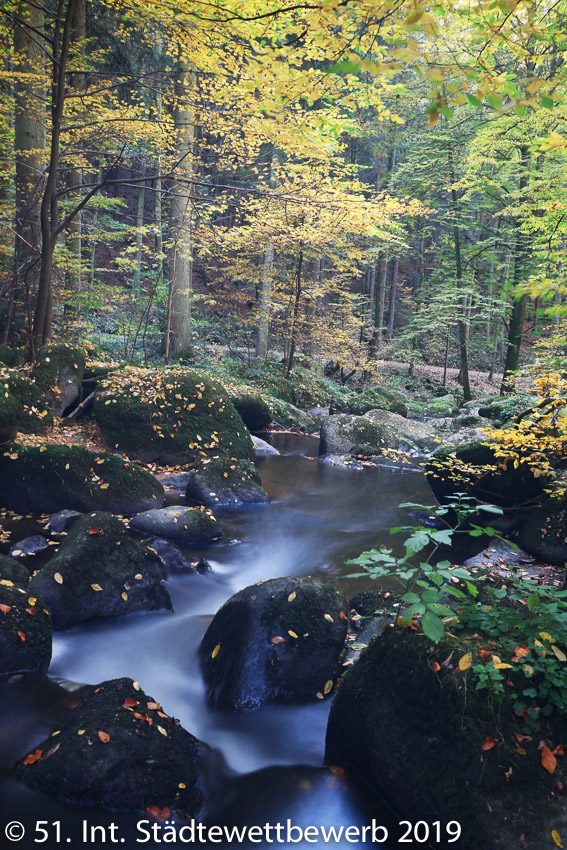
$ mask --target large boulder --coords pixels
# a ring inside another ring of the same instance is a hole
[[[478,412],[480,416],[493,420],[501,424],[513,419],[521,413],[537,405],[538,401],[536,396],[524,393],[502,396],[487,397],[481,401]]]
[[[188,508],[181,506],[170,506],[166,508],[146,511],[135,516],[129,521],[130,528],[145,535],[153,535],[175,541],[181,545],[186,546],[198,545],[211,542],[222,536],[222,531],[211,511],[201,507]]]
[[[55,629],[66,629],[88,620],[125,614],[137,611],[170,610],[172,606],[168,592],[161,583],[161,572],[159,563],[148,549],[133,540],[121,521],[113,515],[102,512],[94,512],[77,520],[54,556],[32,579],[29,586],[29,593],[41,595],[51,610]]]
[[[448,394],[434,399],[428,402],[425,407],[425,416],[435,418],[455,417],[458,413],[458,405],[453,395]]]
[[[17,587],[5,578],[0,583],[0,677],[20,672],[46,672],[51,660],[53,623],[49,612],[45,607],[44,601],[30,588]]]
[[[548,563],[563,567],[567,566],[567,499],[565,495],[549,497],[539,506],[530,512],[528,519],[522,528],[520,534],[520,543],[527,552]]]
[[[32,434],[42,434],[51,428],[53,424],[53,415],[46,402],[39,388],[34,380],[20,371],[13,369],[0,370],[0,387],[2,383],[18,401],[22,407],[22,414],[18,429],[21,433]]]
[[[325,698],[333,689],[347,630],[347,601],[343,594],[332,586],[310,578],[288,577],[275,579],[247,587],[231,597],[215,615],[202,641],[199,652],[209,703],[214,708],[238,710],[254,710],[266,703],[309,703]]]
[[[19,586],[24,587],[28,585],[30,578],[30,572],[26,567],[14,558],[0,553],[0,581],[7,581]]]
[[[62,344],[50,344],[41,347],[37,355],[32,374],[38,388],[45,398],[54,416],[62,417],[65,411],[78,399],[85,367],[85,355],[82,349]]]
[[[180,367],[160,370],[140,369],[129,367],[102,380],[95,401],[94,412],[107,446],[147,462],[158,460],[164,463],[179,464],[199,459],[208,454],[221,454],[231,457],[249,458],[253,456],[253,448],[249,432],[220,383],[204,374]]]
[[[276,424],[287,429],[294,428],[302,430],[309,433],[313,433],[319,430],[321,424],[319,419],[290,403],[281,399],[271,399],[271,405],[273,413],[273,418]]]
[[[231,396],[232,403],[250,431],[258,431],[268,426],[273,418],[272,411],[264,399],[257,393],[246,392]]]
[[[205,461],[196,469],[191,471],[186,490],[186,498],[199,504],[207,506],[232,505],[246,503],[264,503],[268,501],[267,494],[261,485],[261,477],[254,464],[249,461],[240,461],[223,458],[213,458]]]
[[[383,450],[407,450],[422,451],[438,445],[438,439],[432,429],[425,425],[381,409],[368,411],[364,416],[353,416],[345,414],[335,414],[328,417],[321,425],[320,454],[354,454],[375,455],[382,454]]]
[[[480,441],[439,448],[430,458],[425,469],[425,474],[435,496],[441,503],[445,503],[458,492],[464,492],[480,500],[494,504],[504,508],[514,508],[534,501],[540,498],[544,491],[545,478],[535,476],[528,466],[520,464],[516,469],[510,459],[506,462],[496,456],[495,449],[486,442]]]
[[[91,691],[61,727],[56,737],[51,736],[41,743],[17,767],[17,777],[28,786],[63,801],[84,805],[100,806],[114,810],[143,810],[151,806],[161,810],[167,808],[186,819],[199,818],[203,803],[201,784],[201,764],[205,746],[166,713],[154,699],[143,691],[138,683],[126,678],[103,682]]]
[[[551,846],[551,831],[565,825],[564,798],[558,791],[565,780],[559,758],[554,776],[542,768],[542,754],[537,744],[543,739],[552,746],[564,740],[567,728],[564,719],[556,716],[555,726],[542,717],[541,728],[535,736],[519,737],[524,721],[514,713],[510,688],[505,688],[502,702],[492,701],[489,690],[475,690],[472,668],[460,669],[458,661],[471,651],[479,664],[473,642],[444,641],[434,648],[420,632],[387,630],[374,640],[342,678],[330,712],[326,744],[326,762],[358,775],[376,794],[390,802],[408,821],[442,822],[441,846],[451,846],[444,826],[450,821],[459,821],[463,836],[454,844],[463,850],[502,850],[523,846],[538,850]]]
[[[11,443],[0,454],[0,503],[6,508],[20,511],[53,512],[67,508],[79,511],[106,510],[115,513],[134,513],[164,504],[163,487],[150,473],[109,453],[96,453],[78,446],[59,445],[27,446]]]
[[[406,402],[402,394],[383,387],[378,386],[369,388],[359,395],[354,398],[349,404],[350,412],[356,415],[363,415],[371,410],[382,409],[402,416],[407,418],[408,410]]]

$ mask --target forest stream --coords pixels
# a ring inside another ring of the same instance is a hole
[[[349,469],[318,462],[316,438],[274,433],[270,439],[282,454],[256,459],[270,502],[266,505],[217,511],[224,533],[223,541],[190,552],[191,558],[206,556],[213,572],[205,575],[173,575],[167,584],[176,612],[144,613],[89,623],[55,635],[50,676],[25,675],[0,684],[0,794],[4,811],[23,823],[46,820],[51,838],[43,846],[56,846],[56,822],[61,820],[62,842],[81,844],[83,819],[91,825],[117,823],[128,850],[136,845],[135,824],[142,816],[67,805],[26,788],[7,775],[13,764],[56,728],[69,701],[68,690],[124,675],[136,680],[191,732],[215,750],[210,769],[206,823],[246,825],[292,821],[295,825],[361,826],[375,822],[387,825],[396,839],[379,846],[395,846],[398,836],[397,818],[387,807],[370,800],[350,777],[337,776],[323,766],[325,730],[331,701],[301,706],[268,705],[252,713],[212,712],[207,706],[197,658],[198,645],[214,613],[233,593],[260,580],[289,575],[310,575],[340,586],[349,597],[368,584],[346,576],[354,569],[344,562],[369,548],[392,542],[388,528],[408,522],[407,511],[397,506],[405,501],[429,504],[432,495],[421,473],[404,474],[384,468]],[[37,847],[30,833],[17,847]],[[141,846],[162,846],[151,840]],[[344,840],[338,846],[351,846]]]

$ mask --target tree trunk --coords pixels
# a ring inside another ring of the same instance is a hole
[[[142,260],[143,238],[144,215],[145,193],[145,184],[141,183],[138,187],[136,202],[136,244],[135,265],[132,280],[132,291],[135,299],[139,298],[141,294]]]
[[[171,216],[175,235],[171,261],[170,295],[168,305],[168,329],[166,341],[166,359],[180,352],[191,350],[192,263],[191,204],[191,180],[193,172],[194,114],[190,99],[195,80],[186,60],[180,55],[177,62],[174,84],[175,107],[173,115],[176,134],[176,155],[178,180],[172,184]]]
[[[503,377],[500,392],[502,396],[514,389],[515,381],[515,373],[518,368],[528,299],[528,295],[523,295],[519,298],[515,299],[510,320]],[[517,292],[517,288],[526,275],[527,258],[529,254],[529,236],[522,231],[522,215],[515,218],[514,269],[514,291]],[[520,150],[519,202],[523,202],[529,176],[530,155],[528,145],[523,145]]]
[[[262,280],[261,284],[260,303],[255,350],[256,358],[266,359],[268,349],[271,294],[273,275],[274,247],[273,241],[270,237],[265,249]],[[270,187],[274,187],[276,166],[278,162],[275,148],[272,144],[272,151],[269,183]]]
[[[397,292],[398,273],[399,263],[399,258],[395,257],[393,262],[392,277],[390,291],[388,316],[387,331],[388,338],[390,341],[393,337]]]
[[[35,292],[38,280],[40,266],[39,262],[41,238],[40,207],[46,144],[45,121],[45,69],[40,35],[45,25],[43,6],[19,0],[14,13],[14,70],[16,74],[14,114],[14,141],[16,168],[15,179],[15,219],[14,272],[4,338],[14,344],[21,341],[26,299],[26,291]],[[21,81],[18,77],[19,73],[27,75]],[[17,21],[23,21],[26,25],[18,25]]]
[[[458,201],[455,186],[455,179],[453,155],[453,150],[449,147],[448,154],[449,174],[451,182],[451,198],[454,220],[453,228],[457,289],[462,290],[463,275],[461,249],[460,229],[458,215]],[[468,401],[472,399],[470,383],[468,356],[468,331],[464,307],[463,315],[458,322],[458,331],[460,355],[460,377],[463,388],[464,400]]]
[[[300,248],[296,271],[296,276],[295,295],[293,311],[289,353],[286,372],[286,377],[289,377],[294,364],[294,358],[296,346],[296,340],[300,301],[301,295],[301,279],[303,259],[303,248]]]

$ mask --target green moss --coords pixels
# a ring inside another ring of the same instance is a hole
[[[242,418],[246,426],[252,431],[260,430],[265,427],[272,421],[273,415],[271,409],[263,398],[259,394],[245,393],[237,395],[233,395],[231,399],[237,411]]]
[[[16,367],[21,365],[25,362],[26,354],[24,347],[15,348],[11,348],[7,345],[1,342],[0,347],[0,362],[9,367]]]
[[[27,587],[30,579],[30,574],[28,569],[16,559],[4,554],[0,554],[0,580],[5,580],[13,582],[16,586]]]
[[[27,589],[12,587],[5,583],[0,583],[0,603],[10,610],[0,611],[0,676],[23,671],[31,671],[46,672],[51,659],[53,626],[49,611],[45,608],[43,600],[37,594],[33,594]]]
[[[75,385],[80,386],[86,362],[85,353],[81,348],[69,346],[62,344],[50,344],[41,347],[38,352],[32,373],[38,387],[44,393],[52,390],[61,373],[68,371],[73,376]]]
[[[163,487],[151,474],[134,464],[125,462],[120,458],[104,452],[96,453],[78,446],[54,445],[27,447],[12,443],[5,446],[0,456],[0,488],[4,507],[20,510],[54,511],[69,508],[80,510],[107,509],[117,513],[141,510],[153,506],[160,507],[163,502]]]
[[[22,404],[22,415],[18,430],[23,433],[43,434],[53,426],[53,416],[46,404],[41,392],[33,379],[14,369],[0,370],[0,384],[7,385],[11,393]]]
[[[350,405],[350,410],[353,414],[362,415],[373,409],[382,409],[406,417],[408,413],[407,405],[401,394],[392,391],[382,387],[372,387],[366,390],[352,401]]]
[[[181,462],[212,453],[223,453],[230,457],[253,457],[253,447],[249,433],[220,382],[201,373],[181,368],[162,370],[147,370],[130,368],[103,381],[95,403],[95,415],[108,446],[145,460],[160,458]]]
[[[6,443],[14,438],[23,420],[23,407],[17,398],[12,394],[6,381],[0,382],[0,443]]]
[[[479,409],[479,415],[502,423],[514,417],[525,410],[537,404],[537,397],[532,395],[524,394],[519,394],[502,397],[496,396],[485,399]]]
[[[192,472],[187,484],[186,496],[199,504],[210,506],[239,503],[255,503],[267,501],[268,497],[262,487],[261,476],[253,463],[246,460],[236,460],[218,457],[204,460],[200,466]]]

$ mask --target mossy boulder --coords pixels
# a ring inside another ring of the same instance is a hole
[[[449,394],[436,398],[426,404],[424,412],[426,417],[438,418],[453,417],[458,414],[458,405],[453,395]]]
[[[463,443],[456,446],[445,446],[437,450],[429,460],[425,468],[427,479],[436,497],[441,503],[445,503],[458,492],[464,492],[480,500],[494,504],[504,508],[512,508],[527,504],[542,497],[545,485],[545,478],[535,477],[530,468],[522,464],[516,469],[510,459],[504,468],[501,459],[496,457],[494,448],[485,442],[478,441],[470,443]]]
[[[343,594],[331,585],[309,578],[291,576],[270,580],[244,589],[232,596],[215,615],[202,641],[199,653],[209,704],[215,708],[250,711],[272,702],[300,704],[319,701],[329,695],[333,689],[347,630],[347,601]]]
[[[77,520],[54,556],[32,579],[29,587],[30,593],[40,594],[51,609],[55,629],[66,629],[93,618],[116,616],[138,611],[149,611],[172,608],[168,592],[161,583],[160,565],[149,550],[132,539],[124,525],[117,517],[105,512],[93,512]]]
[[[10,391],[7,383],[3,380],[0,384],[0,444],[4,444],[9,442],[15,438],[23,420],[23,408],[20,402]]]
[[[176,542],[184,546],[198,545],[211,542],[222,536],[222,531],[216,519],[210,510],[200,507],[188,508],[181,506],[170,506],[165,508],[150,510],[136,515],[129,522],[130,528],[142,534],[159,536]]]
[[[86,362],[85,354],[82,349],[64,344],[50,344],[41,347],[37,355],[32,374],[37,386],[44,396],[54,416],[62,417],[64,413],[78,398]]]
[[[0,370],[0,387],[3,383],[13,396],[18,400],[22,407],[22,415],[17,431],[28,434],[43,434],[53,426],[53,415],[35,381],[21,372],[14,369]]]
[[[382,444],[384,448],[393,449],[415,448],[418,452],[427,452],[437,447],[440,439],[434,425],[412,421],[396,414],[380,409],[368,411],[364,417],[382,430]]]
[[[463,833],[456,845],[463,850],[507,850],[512,847],[547,848],[551,843],[551,831],[565,823],[564,796],[557,792],[565,770],[560,763],[553,777],[542,768],[538,743],[543,738],[553,745],[565,739],[567,723],[559,717],[552,726],[542,717],[542,730],[519,745],[515,734],[521,732],[523,720],[514,713],[509,688],[505,688],[502,704],[492,700],[488,690],[476,690],[471,669],[459,671],[458,660],[469,652],[475,653],[474,645],[466,639],[446,641],[435,647],[420,633],[388,630],[374,640],[342,678],[331,708],[326,741],[326,762],[358,775],[378,795],[387,800],[409,821],[440,822],[459,821]],[[449,847],[447,832],[442,832],[445,839],[439,846]],[[486,747],[487,739],[495,741],[491,748]]]
[[[196,566],[198,562],[191,563],[185,556],[180,548],[172,542],[162,538],[156,537],[152,537],[144,540],[143,545],[156,557],[160,564],[162,576],[167,579],[172,573],[197,573]]]
[[[378,409],[382,409],[405,417],[409,414],[406,402],[401,394],[383,387],[370,387],[350,402],[350,413],[357,415],[363,415],[371,410]]]
[[[519,414],[528,409],[537,405],[537,397],[533,395],[522,393],[506,396],[494,396],[483,399],[478,411],[480,416],[502,423],[515,418]]]
[[[25,348],[21,347],[12,348],[4,343],[0,343],[0,362],[6,366],[11,367],[16,367],[21,365],[25,362],[26,356]]]
[[[46,672],[51,660],[53,623],[43,599],[29,587],[25,588],[11,585],[9,580],[3,579],[0,584],[0,676],[21,672]]]
[[[273,399],[271,403],[273,418],[276,424],[287,429],[295,428],[310,433],[314,433],[319,430],[321,424],[318,418],[283,400],[279,399]]]
[[[345,414],[333,414],[323,421],[321,429],[320,454],[349,454],[380,455],[385,450],[404,450],[411,449],[415,451],[426,450],[439,443],[434,432],[429,426],[409,420],[396,414],[380,409],[370,410],[363,416],[353,416]]]
[[[548,563],[563,567],[567,566],[567,498],[563,496],[552,496],[530,512],[527,521],[522,528],[520,534],[520,543],[528,553]]]
[[[65,508],[79,511],[106,510],[115,513],[135,513],[164,503],[163,487],[150,473],[113,455],[104,452],[96,453],[78,446],[50,445],[29,447],[11,443],[4,446],[0,456],[0,501],[3,507],[20,511],[55,512]]]
[[[231,396],[232,403],[250,431],[258,431],[268,426],[273,418],[272,412],[269,406],[263,398],[258,394],[257,395],[249,392]]]
[[[153,697],[147,695],[137,683],[126,677],[101,683],[89,693],[60,729],[58,736],[46,738],[32,753],[38,758],[26,764],[26,758],[17,766],[17,776],[26,785],[65,802],[109,808],[113,810],[144,810],[150,806],[169,809],[185,819],[199,818],[203,804],[201,785],[201,763],[205,746],[165,712]]]
[[[30,577],[30,571],[21,563],[14,558],[0,553],[0,581],[7,581],[11,582],[15,585],[20,586],[25,588],[29,583]]]
[[[456,417],[453,422],[452,427],[454,431],[458,431],[471,428],[484,428],[482,427],[491,428],[493,423],[483,417],[469,413],[465,413]]]
[[[128,368],[102,381],[95,401],[94,412],[107,446],[147,462],[156,460],[173,464],[189,462],[208,454],[222,454],[230,457],[253,458],[253,448],[249,432],[220,382],[202,373],[179,367],[159,370]]]
[[[186,498],[199,504],[211,507],[223,505],[236,505],[244,503],[264,503],[268,501],[268,495],[262,487],[260,474],[252,462],[244,460],[234,460],[223,458],[212,458],[203,462],[196,470],[192,470],[186,488]]]

